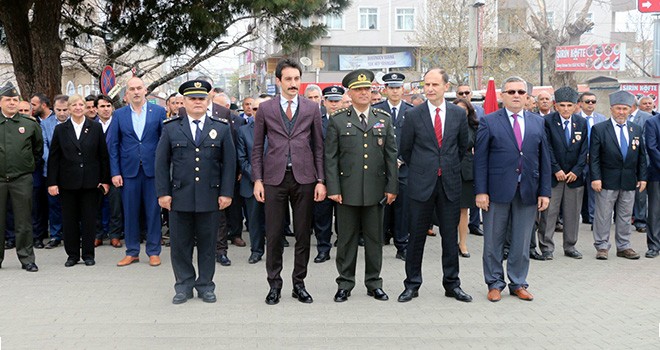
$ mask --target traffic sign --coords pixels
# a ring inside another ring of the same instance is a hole
[[[112,89],[115,85],[116,80],[114,71],[111,66],[105,66],[101,74],[100,81],[100,89],[103,94],[107,95]]]
[[[638,0],[638,10],[643,13],[655,13],[660,12],[660,0]]]

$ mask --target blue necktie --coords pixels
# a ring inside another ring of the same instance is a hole
[[[392,107],[391,111],[392,121],[394,124],[396,121],[396,114],[397,110],[396,107]]]
[[[620,145],[621,153],[623,157],[624,161],[625,161],[627,154],[628,143],[625,136],[624,130],[625,124],[617,124],[617,125],[620,129]]]
[[[201,137],[200,121],[201,120],[194,120],[193,122],[196,126],[195,134],[194,139],[196,145],[199,146],[200,141]]]
[[[565,120],[564,123],[564,132],[567,146],[570,146],[570,138],[571,138],[569,129],[568,124],[569,124],[569,120]]]

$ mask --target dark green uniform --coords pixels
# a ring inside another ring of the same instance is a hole
[[[382,240],[383,206],[378,203],[385,197],[385,193],[397,194],[398,185],[397,164],[397,150],[393,127],[388,113],[379,109],[370,108],[367,112],[367,128],[363,126],[355,109],[352,107],[335,112],[329,120],[325,142],[325,163],[327,192],[328,196],[342,194],[342,204],[337,206],[338,237],[336,262],[339,274],[337,281],[340,289],[352,290],[355,285],[355,273],[359,232],[363,233],[365,241],[365,285],[369,291],[383,286],[380,274],[382,262]]]
[[[0,266],[4,258],[4,246],[6,222],[7,200],[10,196],[15,219],[16,249],[18,257],[23,267],[35,262],[33,247],[31,210],[32,212],[32,173],[35,169],[36,162],[42,158],[43,148],[43,141],[41,128],[34,118],[16,113],[11,119],[0,112]]]

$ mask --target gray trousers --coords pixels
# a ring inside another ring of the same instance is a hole
[[[563,248],[564,252],[574,251],[578,237],[580,213],[583,197],[584,187],[572,188],[568,187],[566,182],[559,182],[552,190],[551,197],[548,209],[541,213],[538,235],[539,245],[542,252],[554,252],[555,248],[553,240],[555,229],[555,224],[561,208],[563,204],[563,217],[564,221],[563,228]]]
[[[615,234],[616,246],[618,251],[631,248],[630,240],[631,232],[631,220],[633,207],[634,203],[635,191],[611,190],[604,189],[600,192],[595,192],[595,206],[593,230],[594,242],[595,249],[610,249],[611,245],[609,241],[613,210],[616,203],[616,213]]]
[[[504,243],[507,235],[507,227],[510,214],[512,222],[511,241],[507,263],[507,275],[510,282],[509,287],[511,291],[528,286],[526,279],[529,268],[529,248],[531,237],[530,233],[533,228],[537,212],[537,205],[523,205],[518,188],[512,202],[508,203],[495,203],[491,202],[488,211],[482,211],[484,236],[483,263],[484,277],[489,289],[495,289],[502,290],[507,285],[504,279],[503,258]]]
[[[637,189],[635,192],[635,197],[633,209],[634,225],[636,228],[645,227],[647,226],[647,214],[648,208],[647,195],[648,191],[639,192]]]
[[[660,250],[660,182],[656,181],[650,181],[647,183],[648,201],[647,233],[647,245],[649,250]]]

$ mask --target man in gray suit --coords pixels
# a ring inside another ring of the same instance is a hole
[[[642,233],[647,232],[647,212],[648,208],[647,201],[647,191],[641,192],[636,189],[635,198],[635,203],[633,209],[633,223],[637,231]],[[652,115],[639,109],[639,101],[635,99],[630,116],[628,117],[628,121],[637,124],[642,128],[642,132],[644,133],[646,121],[653,117]]]
[[[581,116],[587,120],[587,140],[590,144],[591,136],[591,128],[596,124],[605,121],[607,118],[603,115],[595,111],[597,100],[596,95],[590,92],[586,92],[580,95],[579,104],[581,111]],[[591,174],[589,168],[589,156],[587,151],[587,163],[583,171],[583,176],[585,184],[586,184],[584,193],[582,209],[582,222],[586,224],[592,224],[594,215],[594,192],[590,185],[591,181]]]

